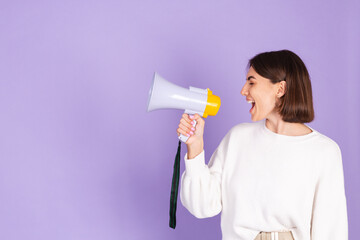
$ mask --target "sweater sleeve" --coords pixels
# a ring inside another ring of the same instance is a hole
[[[198,218],[203,218],[212,217],[220,213],[222,209],[221,188],[221,182],[223,163],[223,150],[224,140],[222,142],[212,155],[208,165],[205,164],[205,152],[203,151],[193,159],[187,159],[187,153],[185,156],[185,170],[182,175],[181,182],[180,198],[183,205],[193,215]]]
[[[321,169],[321,173],[317,183],[314,198],[312,215],[311,226],[311,239],[314,240],[348,240],[348,226],[347,213],[346,198],[344,184],[344,180],[342,160],[341,151],[338,145],[336,143],[336,148],[331,152],[331,156],[326,161],[325,166]]]

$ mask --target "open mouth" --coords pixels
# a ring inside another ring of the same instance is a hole
[[[255,103],[255,101],[249,101],[247,102],[252,104],[252,106],[250,110],[250,112],[254,109]]]

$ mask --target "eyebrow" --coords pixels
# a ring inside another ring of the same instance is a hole
[[[248,82],[250,79],[257,79],[253,76],[249,76],[247,79]]]

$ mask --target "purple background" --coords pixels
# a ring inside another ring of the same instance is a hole
[[[178,110],[164,110],[146,113],[148,93],[155,70],[172,83],[185,87],[209,88],[222,99],[222,106],[217,116],[206,119],[205,138],[205,149],[208,159],[228,130],[237,123],[251,122],[249,110],[250,106],[239,93],[245,81],[247,60],[259,52],[284,49],[292,50],[302,58],[308,67],[312,81],[316,119],[309,125],[337,142],[342,149],[349,222],[349,239],[357,240],[360,221],[359,166],[360,70],[360,6],[358,1],[233,1],[164,1],[112,1],[108,0],[96,1],[73,0],[57,1],[0,1],[0,239],[56,240],[174,239],[221,239],[220,218],[196,219],[178,202],[176,231],[168,227],[169,198],[173,163],[177,145],[176,129],[182,112]]]

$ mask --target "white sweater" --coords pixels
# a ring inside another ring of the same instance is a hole
[[[185,157],[185,169],[181,179],[180,199],[182,203],[192,214],[198,218],[212,217],[221,212],[221,227],[223,240],[254,240],[260,231],[292,231],[295,240],[348,240],[348,230],[347,211],[341,151],[337,143],[326,136],[311,128],[313,132],[302,136],[291,136],[281,135],[273,132],[266,127],[265,119],[257,122],[238,124],[229,131],[213,154],[207,166],[205,162],[204,151],[193,159],[187,159],[187,153]]]

